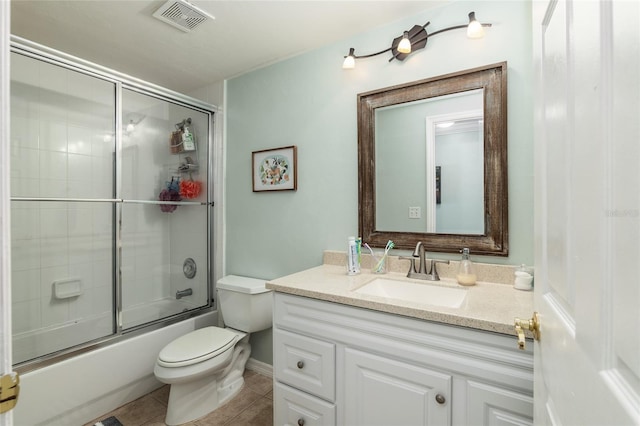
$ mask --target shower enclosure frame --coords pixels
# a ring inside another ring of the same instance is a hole
[[[11,35],[10,52],[22,55],[109,82],[114,84],[114,106],[115,154],[113,174],[113,198],[77,198],[11,197],[10,201],[18,201],[112,203],[112,244],[113,318],[114,332],[107,336],[89,341],[14,365],[16,371],[23,373],[50,365],[72,356],[109,345],[130,337],[154,330],[194,317],[217,310],[217,301],[214,296],[214,266],[217,262],[215,247],[215,239],[216,219],[214,209],[214,199],[217,191],[222,189],[216,187],[216,177],[219,173],[215,158],[218,153],[218,136],[216,122],[219,112],[217,107],[191,97],[164,88],[16,36]],[[122,260],[122,215],[123,205],[128,203],[157,205],[168,204],[183,206],[206,205],[206,282],[207,304],[199,307],[150,322],[124,329],[123,324],[122,276],[121,272]],[[122,157],[123,143],[122,102],[124,89],[206,114],[208,127],[206,168],[206,202],[128,200],[122,197]]]

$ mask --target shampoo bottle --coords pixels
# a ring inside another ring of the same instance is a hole
[[[474,266],[469,257],[469,249],[465,247],[462,251],[462,258],[459,264],[458,271],[456,277],[458,283],[462,285],[468,286],[475,285],[477,279]]]
[[[196,147],[195,146],[195,142],[193,134],[186,125],[185,127],[184,125],[184,130],[182,134],[182,139],[184,151],[195,151]]]

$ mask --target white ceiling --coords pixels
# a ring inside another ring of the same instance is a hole
[[[167,0],[11,0],[11,32],[16,35],[81,58],[182,93],[188,93],[193,90],[349,37],[445,3],[448,0],[378,1],[316,1],[294,0],[285,1],[265,0],[252,1],[236,0],[192,0],[191,3],[216,17],[202,24],[189,33],[183,32],[151,16]],[[389,34],[391,40],[397,34]]]

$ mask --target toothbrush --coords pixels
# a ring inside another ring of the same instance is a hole
[[[369,250],[372,257],[372,259],[376,259],[376,256],[372,248],[366,243],[362,244]],[[379,261],[374,270],[376,272],[380,272],[380,268],[381,266]]]
[[[368,249],[373,257],[375,257],[374,251],[372,249],[369,245],[365,242],[363,245]]]
[[[394,248],[394,244],[390,239],[386,244],[384,253],[376,265],[375,270],[377,272],[381,272],[386,258],[390,249]]]

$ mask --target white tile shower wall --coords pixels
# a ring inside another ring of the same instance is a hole
[[[113,139],[107,137],[113,133],[113,85],[108,83],[12,53],[11,168],[12,196],[35,197],[112,198]],[[112,227],[111,207],[105,204],[46,202],[16,202],[12,202],[12,250],[13,332],[18,333],[54,326],[84,317],[110,312],[112,296]],[[57,300],[53,294],[53,281],[72,277],[81,279],[84,293],[79,297]]]

